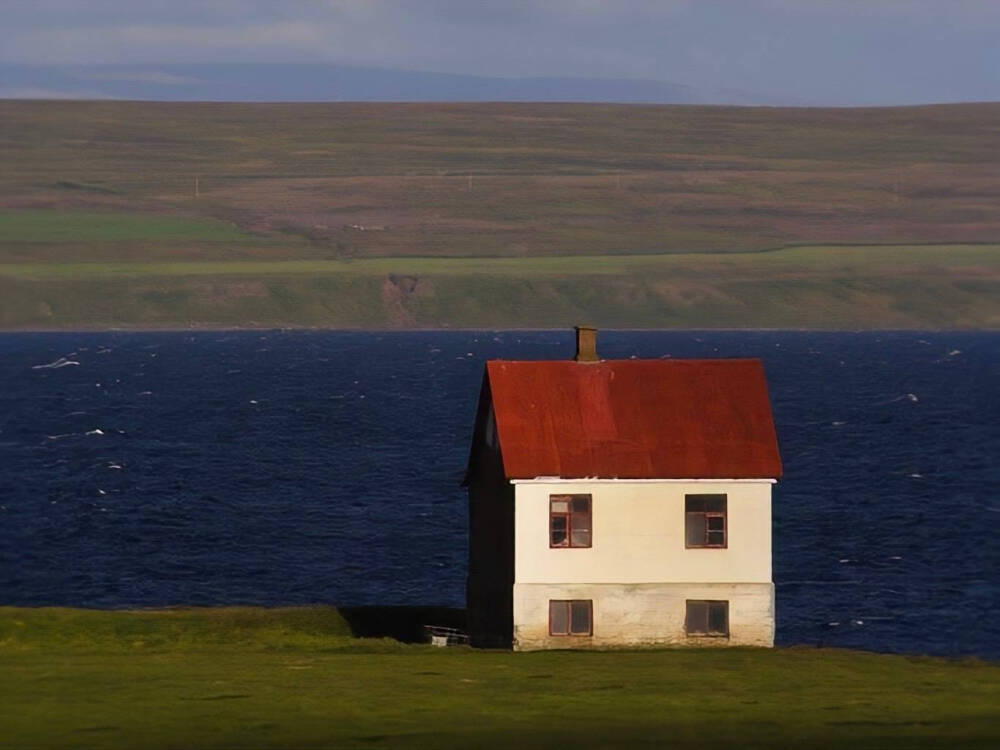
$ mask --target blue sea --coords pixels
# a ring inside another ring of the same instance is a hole
[[[245,331],[34,333],[0,334],[0,604],[122,608],[185,604],[463,605],[467,550],[465,493],[460,487],[484,363],[489,358],[571,358],[574,336],[568,332],[413,332]],[[774,493],[774,568],[778,643],[854,647],[881,651],[1000,657],[1000,333],[880,333],[603,331],[598,344],[603,357],[761,357],[765,362],[786,473]]]

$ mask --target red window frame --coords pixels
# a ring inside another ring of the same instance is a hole
[[[593,600],[549,600],[549,635],[555,637],[592,637],[594,628],[593,617]],[[574,605],[585,605],[587,609],[588,625],[588,632],[573,632],[572,625],[572,611]],[[553,609],[554,605],[565,606],[565,620],[567,624],[567,632],[555,632],[553,629]]]
[[[561,494],[549,496],[550,504],[549,547],[561,549],[568,548],[591,548],[593,544],[593,507],[592,494]],[[576,528],[579,532],[583,530],[582,519],[587,517],[587,543],[577,543],[574,539],[574,517],[578,518]],[[557,518],[563,519],[565,526],[565,541],[558,543],[554,543],[553,538],[555,531],[555,522]],[[587,511],[573,511],[573,503],[584,500],[587,502]],[[566,503],[568,511],[558,511],[554,510],[555,503]]]
[[[723,493],[715,493],[711,494],[685,494],[685,548],[690,549],[706,548],[723,549],[728,548],[728,495]],[[705,537],[702,543],[692,544],[688,537],[688,524],[690,516],[700,516],[704,518]],[[721,499],[722,511],[696,510],[688,510],[692,502],[704,502],[709,499],[717,502]],[[722,531],[722,543],[714,543],[710,541],[710,532],[717,532]],[[718,518],[722,520],[722,529],[710,529],[709,519]]]

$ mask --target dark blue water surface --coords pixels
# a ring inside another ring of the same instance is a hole
[[[570,332],[441,332],[391,333],[278,331],[266,332],[0,334],[0,604],[117,608],[179,604],[430,604],[463,606],[466,551],[466,498],[460,484],[485,359],[571,358],[574,340]],[[774,496],[774,573],[777,590],[779,643],[816,643],[890,651],[1000,656],[1000,333],[602,332],[600,350],[608,358],[760,356],[765,360],[786,473]]]

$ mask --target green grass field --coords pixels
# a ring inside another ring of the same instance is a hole
[[[822,649],[650,650],[511,654],[402,644],[390,639],[356,639],[347,620],[332,608],[276,609],[238,608],[120,612],[0,607],[0,746],[14,748],[119,748],[520,747],[837,748],[994,748],[1000,741],[1000,667],[972,660],[958,661]]]
[[[807,275],[900,275],[955,271],[973,276],[985,271],[1000,270],[1000,244],[981,245],[839,246],[792,247],[751,253],[676,253],[663,255],[557,256],[522,258],[435,258],[431,257],[363,258],[351,260],[205,261],[154,262],[9,263],[0,265],[1,276],[33,280],[208,276],[239,276],[258,277],[300,275],[376,275],[399,274],[441,276],[503,276],[507,277],[624,276],[655,274],[700,274],[712,271],[739,276]]]
[[[231,224],[205,219],[195,219],[164,215],[152,215],[111,212],[46,210],[25,210],[16,212],[0,212],[0,243],[89,243],[108,243],[138,241],[247,241],[251,237]]]
[[[829,329],[1000,327],[1000,245],[799,247],[752,253],[534,257],[526,258],[360,258],[352,260],[233,260],[38,262],[0,264],[0,328],[74,327],[303,326],[370,328],[405,327],[552,327],[592,321],[606,327],[696,328],[783,327]]]
[[[428,326],[560,326],[585,320],[602,326],[856,328],[1000,328],[1000,223],[996,127],[1000,103],[871,109],[807,109],[549,104],[235,104],[3,101],[5,168],[0,173],[0,328],[251,326],[417,327]]]

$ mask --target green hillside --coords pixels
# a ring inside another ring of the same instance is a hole
[[[0,174],[0,328],[123,326],[553,326],[586,320],[605,326],[899,328],[1000,327],[1000,215],[996,210],[1000,103],[875,109],[811,109],[565,104],[221,104],[106,102],[0,101],[6,167]]]

